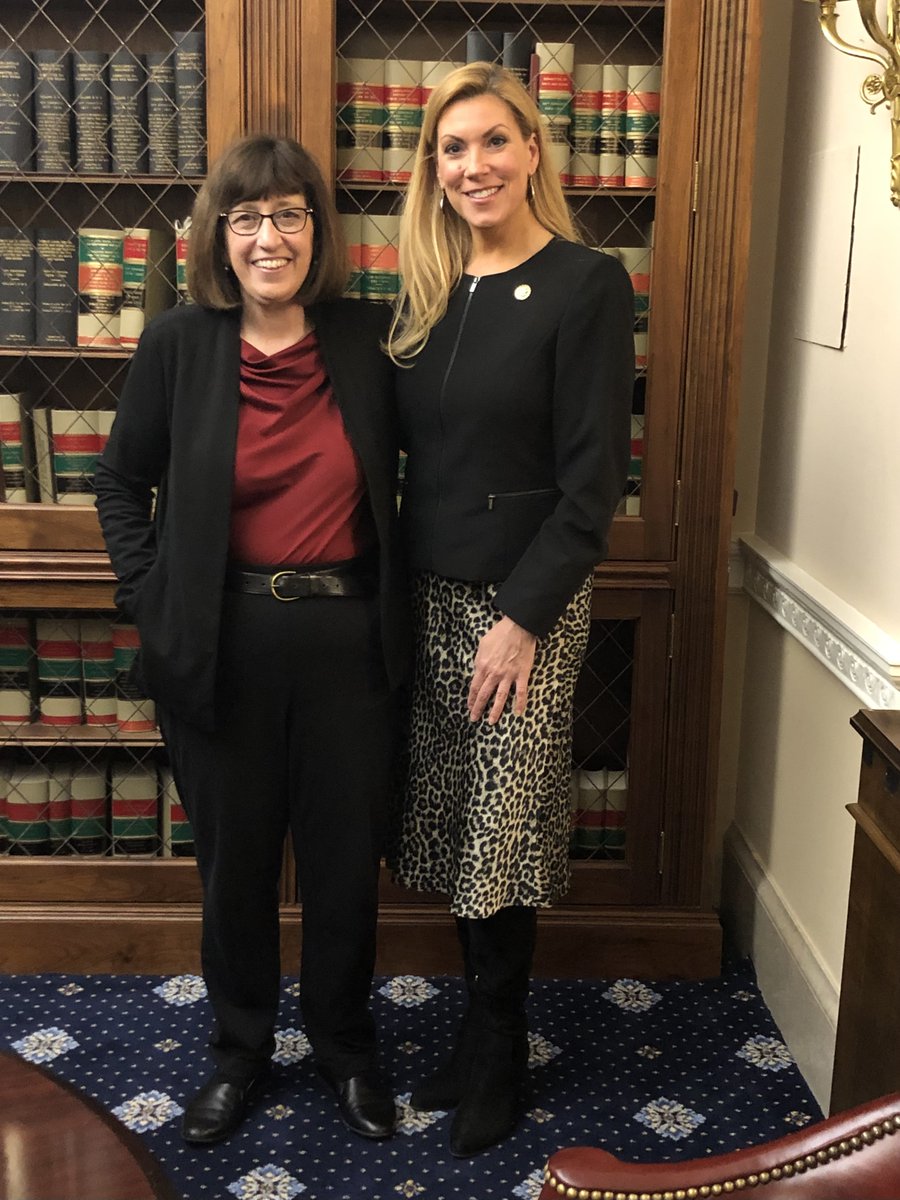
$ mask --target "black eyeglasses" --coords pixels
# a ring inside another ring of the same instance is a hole
[[[277,230],[284,234],[294,234],[302,232],[305,228],[309,217],[314,213],[314,209],[301,207],[291,207],[270,214],[249,210],[234,209],[219,214],[227,223],[232,232],[240,236],[252,236],[258,233],[264,219],[270,219]]]

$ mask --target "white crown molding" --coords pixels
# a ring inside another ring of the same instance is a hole
[[[778,624],[798,640],[869,708],[900,708],[900,644],[802,569],[754,534],[740,536],[739,543],[744,563],[743,588]]]

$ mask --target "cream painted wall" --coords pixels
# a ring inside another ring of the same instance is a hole
[[[900,213],[889,202],[890,123],[885,109],[871,116],[857,94],[868,67],[828,46],[817,27],[815,6],[793,0],[794,20],[769,374],[762,444],[756,532],[895,638],[900,636],[900,479],[895,460],[900,431],[895,330],[900,322]],[[823,150],[859,145],[861,156],[845,347],[842,352],[795,339],[794,326],[814,297],[795,294],[794,282],[803,271],[803,256],[826,256],[834,252],[830,244],[806,244],[805,224],[814,192],[828,183],[820,167],[811,169],[810,157]],[[841,19],[864,40],[855,4],[840,5]]]
[[[857,95],[866,64],[839,54],[820,36],[814,6],[793,0],[793,20],[769,360],[759,458],[756,533],[893,636],[900,635],[900,474],[894,464],[900,429],[893,354],[886,351],[900,317],[900,213],[888,202],[890,125],[885,112],[870,115]],[[734,806],[736,822],[798,916],[831,973],[839,979],[846,905],[846,886],[821,887],[820,863],[830,863],[832,885],[844,884],[853,828],[842,807],[855,797],[860,745],[846,722],[860,705],[851,693],[832,695],[838,684],[792,639],[760,612],[751,618],[743,688],[739,764]],[[797,294],[793,282],[803,268],[802,255],[829,255],[830,244],[810,244],[804,225],[813,190],[824,181],[810,173],[810,155],[846,145],[862,147],[845,350],[834,350],[795,338],[797,316],[811,297]],[[793,739],[803,735],[802,748],[794,774],[772,766],[790,760]],[[758,450],[752,438],[741,447],[743,463]],[[758,216],[765,222],[772,205],[760,194]],[[815,788],[801,786],[806,775],[819,781]]]
[[[763,106],[754,205],[754,226],[737,471],[741,497],[733,533],[754,532],[891,635],[900,638],[900,474],[894,464],[900,436],[900,398],[894,359],[894,330],[900,321],[900,214],[889,201],[890,122],[884,110],[871,116],[857,94],[868,67],[828,46],[818,29],[815,6],[799,0],[764,0]],[[845,805],[855,799],[862,743],[847,722],[861,705],[857,698],[747,596],[730,596],[720,786],[719,829],[733,822],[729,845],[740,851],[726,868],[723,917],[753,951],[765,996],[821,1103],[827,1104],[833,1027],[842,962],[853,832]],[[845,347],[838,351],[795,339],[794,330],[814,297],[797,295],[795,285],[806,260],[835,253],[829,240],[811,245],[807,236],[812,198],[826,181],[809,159],[823,150],[860,146],[861,156]],[[839,13],[861,43],[864,36],[849,2]],[[786,89],[786,120],[780,119],[778,88]],[[753,886],[733,887],[735,874]]]
[[[743,835],[778,890],[830,981],[837,987],[840,978],[854,825],[844,806],[856,798],[862,744],[848,722],[861,705],[854,695],[795,639],[787,634],[759,606],[750,605],[743,697],[737,821]]]

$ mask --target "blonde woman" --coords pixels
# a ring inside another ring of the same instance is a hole
[[[450,1150],[459,1157],[477,1153],[507,1136],[517,1121],[528,1052],[525,1014],[538,908],[551,905],[566,892],[572,698],[589,631],[592,571],[606,553],[608,527],[623,491],[628,463],[633,376],[633,301],[628,275],[615,259],[581,245],[544,145],[538,109],[522,86],[504,69],[478,62],[455,70],[434,92],[428,104],[402,222],[400,255],[403,288],[388,345],[397,364],[401,438],[409,456],[400,522],[416,579],[417,657],[411,728],[410,768],[396,872],[402,884],[448,894],[457,922],[468,988],[468,1008],[449,1061],[412,1092],[417,1109],[455,1109]]]

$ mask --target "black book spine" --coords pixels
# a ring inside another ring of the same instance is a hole
[[[33,103],[33,66],[29,55],[19,48],[13,46],[0,49],[0,170],[15,170],[26,171],[32,169],[34,148]]]
[[[108,69],[110,101],[110,147],[113,172],[121,174],[139,174],[147,171],[147,116],[146,65],[144,57],[123,46],[110,55]]]
[[[34,345],[35,334],[34,289],[34,240],[30,230],[21,230],[11,227],[0,227],[0,345],[22,347]]]
[[[73,95],[70,56],[68,52],[55,50],[34,50],[34,112],[36,147],[35,167],[38,172],[57,173],[70,172],[72,164],[72,143],[71,128]]]
[[[503,32],[502,37],[502,65],[513,73],[522,84],[527,87],[529,80],[530,61],[534,46],[533,36],[527,27],[514,32]]]
[[[146,55],[147,83],[148,174],[173,175],[177,168],[177,114],[175,98],[174,52],[151,52]]]
[[[35,276],[34,293],[35,315],[35,345],[47,347],[64,347],[77,345],[78,279],[78,243],[76,234],[65,228],[38,228],[35,237]]]
[[[203,31],[195,31],[173,34],[175,45],[174,77],[177,114],[177,170],[182,175],[202,175],[206,173],[206,133],[205,40]]]
[[[468,31],[466,39],[466,59],[467,63],[484,61],[492,63],[498,63],[502,60],[503,48],[503,33],[486,31],[474,27]]]
[[[85,50],[73,52],[73,97],[76,155],[76,169],[83,173],[108,173],[110,168],[108,128],[109,124],[109,96],[107,80],[107,67],[108,55],[102,51]]]

